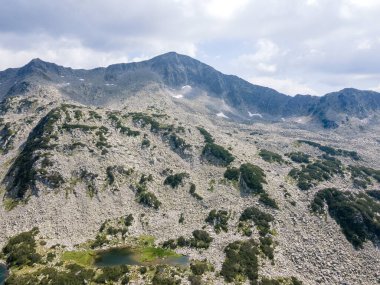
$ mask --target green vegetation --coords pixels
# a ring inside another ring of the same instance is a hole
[[[360,158],[357,152],[355,151],[349,151],[341,149],[337,149],[327,146],[325,146],[315,142],[304,140],[298,140],[299,143],[303,143],[317,148],[321,151],[326,153],[328,155],[334,156],[338,156],[349,157],[354,160],[359,160]]]
[[[184,172],[182,173],[178,173],[173,175],[169,175],[164,181],[164,185],[169,185],[173,188],[178,188],[179,185],[183,185],[183,181],[185,178],[189,178],[189,174]]]
[[[144,182],[137,185],[136,186],[136,194],[137,200],[139,203],[148,207],[151,207],[155,209],[159,209],[161,203],[157,198],[154,193],[148,191],[147,188],[146,183]]]
[[[68,146],[68,149],[72,151],[75,149],[79,148],[83,148],[86,147],[86,144],[79,142],[76,142],[72,143],[72,144]]]
[[[287,278],[282,278],[271,279],[264,277],[263,277],[260,282],[261,285],[302,285],[303,283],[296,278],[295,277]]]
[[[83,116],[83,112],[80,110],[74,110],[74,117],[76,120],[80,120]]]
[[[150,140],[146,138],[143,139],[141,144],[142,148],[148,148],[151,144]]]
[[[214,143],[214,140],[212,136],[208,131],[201,127],[196,128],[198,129],[203,136],[204,138],[205,143]]]
[[[280,209],[279,208],[276,201],[274,199],[270,198],[268,194],[266,193],[261,193],[260,195],[259,202],[266,206],[276,209]]]
[[[376,170],[368,167],[360,166],[354,166],[350,165],[348,168],[351,174],[351,178],[355,187],[358,188],[362,188],[366,189],[368,186],[373,184],[371,180],[371,178],[375,179],[376,181],[380,183],[380,170]]]
[[[375,199],[379,201],[380,201],[380,190],[368,190],[370,191],[366,191],[366,194]]]
[[[227,166],[228,165],[235,159],[230,152],[223,147],[214,143],[206,143],[205,147],[203,149],[202,154],[206,160],[215,165]]]
[[[13,274],[7,279],[5,284],[10,285],[19,285],[42,284],[72,284],[78,285],[87,284],[94,279],[95,272],[91,269],[87,269],[78,265],[74,264],[68,264],[63,270],[59,270],[51,267],[46,267],[42,269],[38,269],[37,271],[20,275]]]
[[[190,268],[193,274],[198,276],[202,275],[206,272],[210,271],[214,271],[214,267],[209,263],[208,263],[206,259],[201,261],[199,260],[193,260],[190,265]]]
[[[105,136],[109,131],[107,127],[103,126],[102,125],[96,133],[97,137],[98,135],[98,140],[96,143],[96,147],[102,150],[102,154],[105,153],[106,149],[111,147],[112,146],[108,144],[107,139]]]
[[[62,125],[62,129],[67,130],[79,129],[86,132],[89,131],[94,130],[98,128],[97,126],[92,126],[80,124],[69,124],[65,123]]]
[[[261,236],[265,236],[266,234],[270,232],[270,224],[274,219],[272,215],[265,213],[258,209],[252,206],[253,207],[246,208],[243,212],[240,217],[240,222],[245,222],[250,221],[254,223],[256,225],[259,232]],[[240,227],[244,226],[244,223],[239,223],[239,227]]]
[[[146,127],[145,126],[150,124],[151,126],[150,130],[153,132],[158,132],[160,128],[160,124],[150,116],[143,113],[129,113],[128,115],[132,116],[132,119],[134,123],[138,124],[142,127]]]
[[[292,152],[285,155],[291,159],[291,160],[297,163],[309,163],[310,161],[310,155],[306,154],[302,152]]]
[[[169,240],[165,242],[164,241],[164,246],[167,247],[172,248],[176,248],[177,246],[182,247],[187,246],[196,248],[201,249],[205,249],[209,248],[210,243],[214,240],[213,239],[206,231],[202,230],[196,230],[192,232],[193,237],[189,239],[186,239],[182,236],[178,238],[176,242],[174,241],[176,240]]]
[[[101,120],[102,118],[103,117],[96,112],[91,110],[90,109],[89,114],[90,118],[92,119]]]
[[[35,183],[37,171],[33,168],[35,163],[41,157],[40,150],[54,149],[55,145],[49,143],[54,136],[56,122],[61,119],[60,108],[52,109],[45,117],[43,117],[29,135],[21,152],[17,157],[7,173],[6,178],[8,183],[7,187],[8,193],[12,198],[21,199],[25,198],[25,195],[28,190],[35,187]]]
[[[132,169],[126,169],[122,166],[109,166],[106,168],[106,172],[108,183],[109,185],[113,185],[117,177],[117,175],[121,175],[125,177],[127,177],[133,173],[135,171],[131,168]]]
[[[324,212],[324,205],[327,204],[329,214],[338,224],[341,228],[348,241],[352,243],[355,248],[361,248],[366,240],[370,240],[375,243],[380,239],[380,203],[369,196],[363,193],[356,194],[348,192],[341,192],[334,188],[327,188],[318,192],[315,196],[311,206],[312,211],[316,213],[323,214]]]
[[[231,243],[226,247],[224,251],[226,255],[225,261],[222,266],[221,274],[226,282],[231,282],[238,281],[242,277],[248,278],[253,285],[258,278],[258,274],[259,266],[258,259],[259,251],[257,243],[252,239],[244,241],[236,241]]]
[[[193,234],[193,238],[190,239],[190,246],[196,248],[202,248],[207,249],[212,241],[213,241],[213,239],[206,231],[200,230],[196,230],[191,234]]]
[[[13,143],[16,133],[15,131],[11,129],[11,123],[9,122],[7,122],[1,130],[0,133],[0,151],[4,154],[9,153],[7,152],[13,148]]]
[[[102,268],[102,273],[95,278],[95,282],[102,284],[107,284],[110,282],[116,282],[122,278],[123,277],[127,277],[126,274],[129,273],[129,267],[125,265],[124,265],[119,266],[107,267]]]
[[[124,135],[135,137],[140,135],[140,132],[138,131],[131,130],[130,128],[123,125],[121,119],[114,113],[110,113],[108,116],[109,119],[115,124],[115,128],[121,132],[119,133],[126,134]]]
[[[224,174],[224,178],[225,178],[231,181],[238,181],[240,176],[240,172],[238,168],[234,167],[230,167],[232,168],[227,168],[227,169]]]
[[[342,163],[338,160],[332,157],[326,156],[328,155],[323,155],[323,160],[318,160],[312,163],[308,164],[300,169],[293,168],[289,173],[289,176],[297,180],[297,186],[302,190],[308,190],[314,186],[318,184],[318,182],[326,181],[332,178],[333,176],[338,174],[343,175],[343,167]]]
[[[181,138],[174,133],[171,133],[168,137],[168,139],[171,149],[180,155],[185,156],[186,156],[186,152],[190,150],[191,149],[191,145],[186,143],[184,139]]]
[[[191,196],[192,196],[198,200],[203,200],[203,199],[200,195],[196,193],[196,186],[193,182],[192,184],[191,182],[189,192]]]
[[[211,210],[208,216],[205,220],[208,223],[213,226],[216,233],[220,233],[222,230],[226,232],[228,231],[228,221],[230,216],[229,215],[227,211],[223,210],[218,210],[217,212],[214,208],[214,210]]]
[[[246,192],[250,194],[257,194],[264,193],[263,185],[261,184],[266,184],[265,176],[266,176],[263,170],[259,167],[255,165],[248,163],[240,165],[240,184],[243,191],[244,192]]]
[[[95,252],[92,250],[83,250],[81,251],[67,251],[63,253],[62,257],[62,261],[72,263],[74,263],[84,267],[88,267],[92,266],[95,260]]]
[[[31,266],[41,261],[41,255],[37,253],[36,248],[36,244],[35,237],[38,233],[38,228],[34,228],[30,231],[21,233],[15,236],[10,238],[7,243],[2,250],[5,258],[6,258],[7,266],[12,267],[16,267]]]
[[[152,285],[177,285],[181,284],[181,280],[179,279],[174,278],[173,276],[175,276],[175,272],[171,271],[174,270],[168,266],[164,265],[160,265],[156,267],[156,270],[152,280]]]
[[[259,153],[259,154],[262,158],[264,160],[271,163],[273,162],[277,162],[277,163],[281,164],[285,162],[282,157],[282,156],[278,154],[271,151],[265,149],[261,149]]]

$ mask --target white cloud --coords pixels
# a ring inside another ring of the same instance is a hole
[[[228,0],[211,0],[207,1],[202,1],[202,3],[206,10],[209,16],[217,18],[220,19],[229,20],[235,16],[249,3],[249,0],[232,0],[234,1]]]
[[[235,74],[243,78],[259,78],[273,76],[273,81],[265,80],[263,84],[288,90],[299,90],[307,92],[309,87],[321,93],[348,86],[367,89],[378,85],[378,75],[380,71],[380,26],[377,21],[380,10],[380,0],[285,0],[147,0],[133,1],[113,0],[103,1],[99,0],[85,1],[62,0],[58,1],[34,0],[32,5],[27,1],[7,1],[0,8],[0,69],[23,65],[32,58],[37,57],[67,66],[86,68],[108,65],[112,63],[144,60],[165,52],[174,51],[192,56],[228,74]],[[368,74],[368,78],[352,77],[356,74]]]
[[[304,84],[298,82],[291,79],[277,79],[270,77],[254,77],[249,80],[249,81],[254,84],[268,87],[276,89],[276,90],[285,94],[295,96],[293,95],[302,94],[317,95],[317,92]]]
[[[361,50],[367,50],[371,49],[372,46],[370,41],[368,40],[364,40],[360,42],[359,43],[357,46],[358,49]]]
[[[256,65],[256,69],[259,71],[270,73],[272,73],[276,72],[277,68],[278,67],[274,64],[259,63]]]

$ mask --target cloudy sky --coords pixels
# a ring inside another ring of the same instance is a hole
[[[348,87],[380,91],[380,0],[103,0],[0,0],[0,70],[21,66],[36,57],[62,65],[77,68],[89,68],[123,62],[140,61],[170,51],[174,51],[192,56],[227,74],[235,74],[253,83],[271,87],[290,95],[299,93],[318,95]]]

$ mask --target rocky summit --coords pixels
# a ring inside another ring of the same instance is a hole
[[[303,284],[376,284],[380,282],[380,123],[380,92],[346,89],[319,97],[307,95],[288,96],[269,88],[255,85],[235,76],[222,74],[213,68],[190,57],[171,52],[143,62],[120,64],[89,70],[78,70],[35,59],[23,67],[0,71],[0,173],[1,177],[0,236],[1,260],[7,267],[5,284],[274,284],[296,285]]]

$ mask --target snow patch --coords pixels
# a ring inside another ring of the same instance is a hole
[[[220,112],[215,115],[218,117],[220,117],[228,119],[230,118],[223,113],[224,112]]]
[[[183,85],[181,89],[187,91],[189,91],[193,88],[189,85],[185,85],[184,87]]]
[[[115,86],[115,84],[111,83],[107,83],[104,85],[109,86]]]
[[[254,117],[254,116],[262,118],[264,117],[260,114],[258,113],[252,113],[248,111],[249,117]]]
[[[184,96],[180,94],[178,95],[174,95],[171,97],[178,99],[185,97]]]
[[[84,79],[82,78],[78,79],[81,81],[84,81]]]
[[[281,119],[284,123],[286,121],[285,118],[281,118]]]

